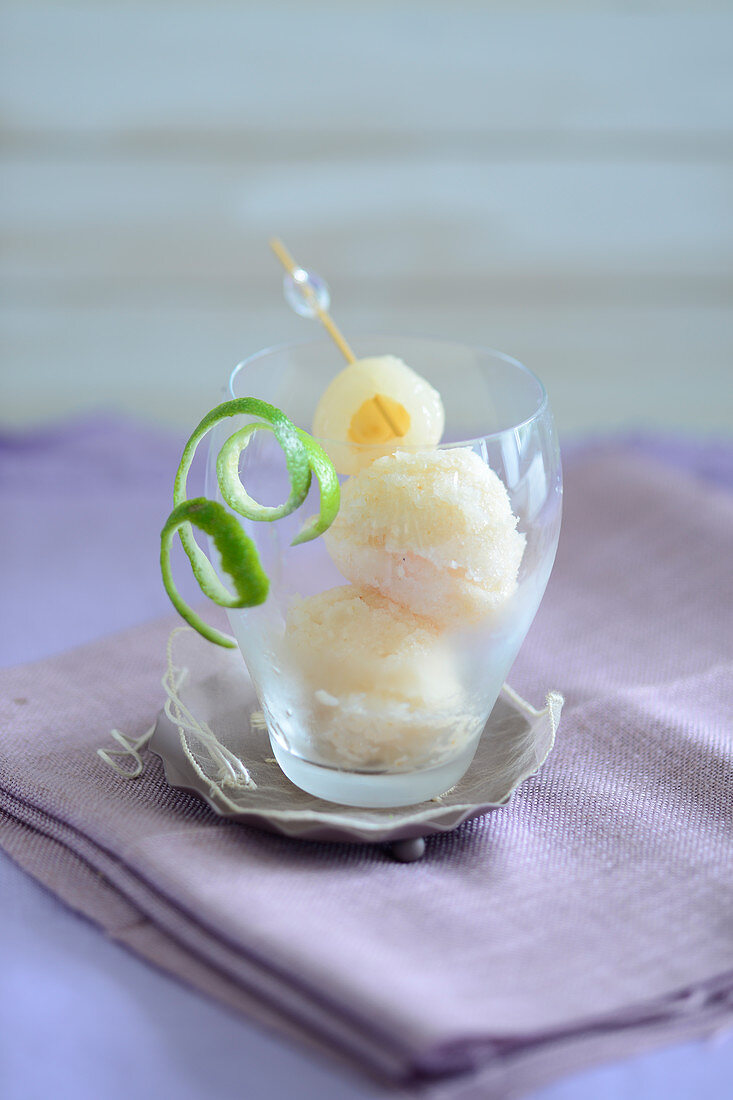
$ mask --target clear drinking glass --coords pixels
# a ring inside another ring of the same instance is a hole
[[[451,602],[451,582],[470,562],[452,561],[437,580],[445,580],[449,621],[436,629],[431,621],[379,596],[365,620],[341,631],[326,618],[319,633],[298,631],[299,610],[315,595],[349,584],[330,555],[327,536],[292,548],[290,544],[306,517],[318,511],[318,488],[315,480],[305,504],[295,513],[274,523],[241,522],[256,545],[271,585],[268,599],[259,607],[229,612],[230,623],[255,686],[265,716],[274,755],[287,777],[300,788],[330,801],[361,807],[388,807],[415,804],[443,793],[459,780],[470,765],[492,709],[540,603],[553,565],[560,527],[562,486],[559,450],[547,396],[540,380],[515,359],[494,351],[431,338],[370,336],[351,341],[358,358],[387,354],[399,356],[441,393],[447,429],[439,449],[467,448],[501,478],[525,543],[514,589],[500,605],[476,621],[462,618],[460,601]],[[265,350],[237,365],[230,378],[227,397],[259,397],[282,409],[298,426],[310,430],[316,405],[327,385],[344,364],[332,342],[325,338]],[[240,476],[249,493],[265,504],[278,504],[288,498],[290,486],[282,454],[271,432],[257,432],[241,457]],[[220,446],[239,424],[231,418],[212,431],[206,494],[219,499],[214,466]],[[420,561],[418,537],[416,559],[386,562],[389,592],[399,600],[404,571]],[[441,595],[433,570],[424,587]],[[436,449],[395,446],[394,450],[432,451]],[[319,440],[333,454],[333,441]],[[420,595],[419,571],[413,588]]]

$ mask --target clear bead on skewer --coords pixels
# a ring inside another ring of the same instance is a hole
[[[319,311],[326,312],[330,309],[330,292],[327,283],[317,275],[302,268],[297,268],[292,274],[288,273],[284,276],[283,285],[285,299],[293,310],[301,316],[309,318],[317,318]]]
[[[318,318],[349,363],[354,362],[356,357],[349,345],[329,314],[330,294],[327,284],[318,276],[297,264],[283,243],[277,237],[270,240],[270,246],[287,272],[284,282],[284,291],[286,299],[297,314],[309,318]]]

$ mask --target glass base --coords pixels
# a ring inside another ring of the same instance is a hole
[[[473,739],[460,755],[437,767],[411,772],[386,774],[343,771],[314,764],[292,754],[283,748],[272,736],[271,745],[277,762],[288,779],[302,790],[327,801],[362,808],[389,808],[413,805],[437,797],[453,787],[465,774],[475,754],[477,743]]]

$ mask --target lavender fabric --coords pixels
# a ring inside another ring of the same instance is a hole
[[[0,555],[2,586],[2,622],[8,627],[0,632],[0,665],[16,664],[68,648],[169,612],[171,606],[163,590],[157,565],[160,527],[172,504],[172,479],[185,439],[106,415],[22,432],[0,434],[0,500],[3,509]],[[185,598],[195,598],[196,588],[182,568],[180,586]],[[196,492],[203,489],[203,474],[198,467],[191,483]]]
[[[162,650],[170,621],[163,621],[46,661],[3,672],[0,842],[23,866],[133,949],[239,1009],[349,1057],[404,1092],[447,1097],[508,1096],[583,1065],[719,1028],[733,1019],[733,966],[731,804],[733,781],[730,600],[733,501],[689,476],[640,457],[639,449],[609,445],[580,453],[567,471],[566,516],[558,561],[545,602],[512,674],[513,686],[538,703],[546,686],[561,687],[567,698],[558,746],[540,775],[523,786],[511,806],[431,842],[423,864],[392,865],[380,850],[295,843],[221,822],[194,798],[168,790],[154,760],[137,783],[125,784],[106,771],[93,751],[113,725],[141,734],[161,702]],[[144,500],[135,518],[138,537],[149,537]],[[82,549],[69,537],[69,562]],[[104,438],[86,444],[104,452]]]

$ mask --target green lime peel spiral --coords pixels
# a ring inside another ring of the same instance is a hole
[[[210,641],[228,648],[237,646],[234,639],[206,623],[182,598],[173,581],[169,552],[177,532],[203,593],[220,607],[239,608],[257,606],[267,599],[269,583],[252,540],[245,533],[236,519],[221,503],[201,497],[188,500],[187,495],[187,476],[199,443],[212,427],[231,416],[249,415],[260,419],[231,434],[222,447],[217,458],[217,480],[223,498],[235,512],[251,520],[271,522],[290,514],[302,504],[308,494],[313,474],[318,481],[320,490],[320,509],[318,514],[307,521],[291,544],[295,545],[315,539],[331,525],[339,510],[340,492],[337,474],[328,456],[310,435],[295,426],[281,410],[257,398],[238,398],[219,405],[205,416],[189,439],[184,449],[174,481],[174,507],[161,532],[161,571],[166,592],[179,613],[190,625]],[[288,499],[282,506],[270,507],[260,504],[247,493],[239,478],[239,457],[258,429],[273,432],[284,454],[291,487]],[[211,563],[194,538],[193,527],[210,536],[220,555],[222,570],[232,579],[233,593],[222,583]]]

